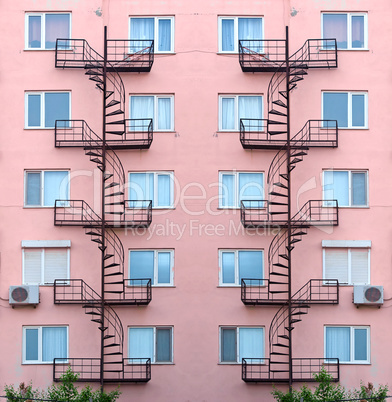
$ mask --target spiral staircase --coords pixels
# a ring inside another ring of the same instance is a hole
[[[329,120],[308,120],[295,135],[291,135],[290,118],[290,103],[291,93],[313,68],[337,68],[337,48],[335,39],[308,39],[300,49],[290,56],[289,52],[288,29],[286,27],[286,40],[269,40],[239,41],[239,61],[244,72],[272,72],[267,94],[268,106],[268,119],[240,119],[240,141],[244,149],[276,150],[276,154],[270,165],[267,177],[267,190],[268,198],[264,200],[241,200],[241,223],[248,228],[271,228],[277,232],[271,242],[268,252],[268,278],[262,279],[243,278],[241,282],[241,300],[246,305],[277,305],[279,309],[271,322],[269,332],[269,358],[242,358],[242,378],[245,382],[264,383],[286,383],[290,385],[294,382],[314,381],[313,374],[319,372],[324,366],[335,382],[339,380],[339,360],[322,358],[293,358],[293,339],[292,334],[296,324],[302,321],[312,305],[339,304],[339,285],[337,280],[329,281],[327,287],[321,279],[311,279],[295,293],[292,292],[292,253],[297,242],[300,242],[313,226],[338,226],[338,205],[336,200],[308,200],[296,213],[292,213],[292,172],[313,148],[334,148],[338,146],[338,134],[337,121]]]

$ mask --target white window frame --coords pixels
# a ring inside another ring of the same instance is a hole
[[[325,200],[324,193],[325,195],[324,185],[325,187],[325,179],[324,172],[333,171],[348,172],[348,181],[349,185],[347,190],[349,194],[349,205],[345,206],[338,205],[339,208],[369,208],[369,177],[368,170],[352,169],[353,170],[341,169],[324,169],[322,176],[322,188],[323,200]],[[352,191],[353,191],[352,182],[352,173],[365,173],[366,177],[366,201],[367,201],[366,205],[352,205],[352,200],[353,196]],[[324,201],[324,207],[328,207]]]
[[[343,93],[348,94],[348,103],[347,107],[348,119],[348,123],[347,127],[338,126],[339,130],[364,130],[368,129],[368,92],[364,91],[322,91],[321,99],[321,103],[322,119],[324,119],[324,93]],[[364,126],[353,126],[352,122],[353,118],[352,103],[352,99],[353,95],[364,95]]]
[[[53,286],[53,283],[42,281],[43,278],[45,281],[45,251],[52,248],[63,249],[66,251],[67,257],[67,278],[58,278],[61,279],[70,279],[70,249],[71,241],[53,241],[49,240],[47,241],[22,241],[22,283],[25,285],[37,284],[40,286]],[[31,250],[29,249],[41,250],[41,281],[38,283],[30,283],[25,281],[25,249]]]
[[[327,277],[326,276],[326,265],[325,263],[326,251],[331,248],[340,248],[347,251],[348,255],[348,262],[347,267],[348,271],[347,275],[348,279],[348,283],[343,283],[339,282],[339,286],[354,286],[354,283],[352,281],[352,267],[351,254],[352,250],[367,250],[368,254],[368,277],[366,283],[355,283],[355,285],[370,285],[370,268],[371,264],[370,247],[364,247],[360,245],[364,242],[358,242],[358,245],[355,246],[355,241],[349,241],[350,247],[345,246],[346,242],[342,241],[339,246],[339,241],[334,241],[335,246],[326,246],[324,242],[323,247],[323,278]],[[324,284],[327,285],[329,284],[329,280],[325,278]]]
[[[259,39],[264,40],[264,16],[240,16],[219,16],[218,19],[218,53],[227,54],[239,54],[239,48],[238,50],[239,45],[238,30],[238,19],[243,18],[262,19],[262,37]],[[234,51],[222,51],[222,20],[234,20]]]
[[[174,54],[175,44],[175,35],[174,16],[154,16],[148,15],[142,16],[129,16],[128,32],[128,37],[131,41],[131,27],[131,23],[132,19],[150,18],[154,18],[154,54]],[[171,20],[171,51],[158,51],[159,31],[159,20]]]
[[[239,104],[239,97],[260,97],[262,105],[261,115],[260,119],[262,120],[264,117],[264,96],[261,94],[237,94],[233,95],[227,94],[219,94],[219,132],[236,132],[240,131]],[[223,111],[222,102],[223,99],[234,99],[234,129],[223,129],[222,126],[222,109]],[[264,133],[264,130],[260,131]]]
[[[153,120],[153,128],[154,132],[175,132],[174,123],[174,95],[172,94],[164,95],[166,94],[130,94],[129,99],[129,116],[131,116],[131,97],[154,97],[154,102],[153,109],[154,107]],[[158,129],[158,98],[169,98],[170,100],[171,113],[170,120],[170,129],[164,130],[166,129]]]
[[[46,49],[45,46],[46,24],[46,20],[45,16],[49,14],[64,14],[69,15],[69,25],[70,39],[72,36],[72,12],[56,12],[43,12],[39,13],[35,12],[29,12],[25,13],[25,46],[24,50],[31,51],[55,51],[55,48],[51,49]],[[29,16],[37,16],[41,17],[41,48],[31,48],[28,46],[29,42]]]
[[[130,189],[131,183],[130,178],[130,174],[136,173],[153,174],[154,176],[154,197],[149,198],[150,194],[147,194],[146,200],[152,200],[152,209],[174,209],[174,171],[131,171],[128,173],[129,183],[129,198],[130,196]],[[158,175],[165,175],[163,174],[170,176],[170,194],[173,204],[166,206],[154,206],[158,201],[158,178],[157,180]],[[146,191],[149,191],[149,188],[146,188]]]
[[[263,171],[219,171],[219,208],[224,209],[240,209],[240,205],[239,180],[239,175],[242,173],[253,173],[262,174],[263,183],[262,184],[263,188],[263,192],[261,200],[265,199],[264,198],[265,192],[265,175]],[[222,175],[229,174],[234,175],[234,206],[222,206],[223,192],[223,186]]]
[[[173,287],[174,285],[174,249],[129,249],[129,262],[128,266],[129,272],[129,278],[130,276],[130,269],[131,271],[130,262],[130,256],[132,251],[154,252],[154,276],[152,286],[155,287]],[[162,283],[158,283],[158,255],[161,251],[162,252],[170,253],[170,283],[166,284],[167,283],[160,284]]]
[[[345,14],[347,17],[347,49],[338,47],[338,51],[339,50],[359,51],[368,50],[368,13],[362,12],[321,12],[321,38],[323,38],[324,27],[323,26],[323,16],[333,14]],[[364,16],[364,48],[352,48],[352,17],[356,16]],[[324,38],[327,39],[334,39],[332,38]]]
[[[54,206],[47,206],[43,205],[44,199],[44,191],[45,185],[44,180],[45,172],[68,172],[68,189],[67,200],[70,200],[70,171],[66,169],[46,169],[42,170],[38,169],[33,169],[31,170],[25,170],[24,173],[24,208],[54,208]],[[27,179],[28,173],[40,173],[40,191],[41,205],[27,205]],[[63,204],[62,206],[67,206]]]
[[[239,358],[240,348],[240,329],[242,328],[246,329],[250,328],[261,329],[263,330],[263,336],[262,343],[264,355],[260,360],[260,364],[265,364],[266,352],[265,344],[266,340],[266,334],[264,326],[247,326],[223,325],[219,327],[219,364],[227,365],[228,364],[242,364]],[[236,362],[222,361],[222,329],[236,329]]]
[[[153,329],[153,334],[154,338],[153,343],[153,357],[151,360],[151,364],[161,365],[174,364],[174,326],[170,326],[161,325],[157,326],[128,326],[128,359],[130,359],[129,354],[130,356],[129,343],[129,330],[132,328],[139,329],[137,328],[147,329],[145,328]],[[171,333],[171,360],[166,362],[156,362],[156,353],[157,355],[156,346],[156,335],[157,329],[170,329]],[[128,360],[128,364],[132,364],[132,360]]]
[[[56,127],[47,127],[43,124],[45,124],[45,93],[69,93],[69,115],[67,120],[72,120],[71,113],[72,113],[71,102],[71,91],[61,90],[57,91],[29,91],[25,92],[25,120],[24,129],[31,130],[43,129],[46,130],[52,130]],[[28,99],[29,95],[40,95],[40,118],[41,126],[28,126],[28,114],[29,113],[28,106]]]
[[[53,361],[43,361],[42,358],[42,328],[66,328],[67,338],[67,358],[63,359],[64,364],[68,363],[69,351],[69,329],[68,325],[45,325],[43,326],[23,326],[22,329],[23,334],[22,347],[22,364],[28,364],[26,365],[35,364],[53,364]],[[30,360],[26,360],[26,329],[38,329],[38,360],[34,361]]]
[[[326,328],[350,328],[350,361],[343,361],[339,360],[339,364],[370,364],[370,345],[371,347],[370,340],[370,326],[359,326],[337,325],[324,325],[324,355],[326,358]],[[355,338],[354,334],[355,329],[366,329],[367,333],[367,352],[368,360],[354,360],[355,342]],[[328,363],[328,360],[325,361]]]
[[[239,277],[239,251],[255,251],[262,252],[262,260],[263,264],[262,269],[262,278],[264,275],[264,249],[219,249],[219,286],[224,287],[241,287],[241,283]],[[223,263],[222,254],[225,253],[234,253],[235,262],[234,271],[235,279],[235,283],[223,283]],[[260,286],[265,286],[263,277],[262,285]]]

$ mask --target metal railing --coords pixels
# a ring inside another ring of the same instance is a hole
[[[301,65],[306,64],[310,68],[337,68],[337,42],[335,38],[327,39],[308,39],[300,49],[290,56],[290,67],[297,67],[299,63]]]

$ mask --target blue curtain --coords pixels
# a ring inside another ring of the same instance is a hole
[[[221,115],[221,129],[224,130],[234,130],[235,128],[235,117],[234,119],[235,111],[235,102],[234,98],[222,98],[221,101],[222,108]]]
[[[352,173],[352,205],[357,206],[362,206],[367,205],[366,184],[366,173],[362,172],[360,173]]]
[[[171,98],[165,98],[159,97],[158,100],[158,123],[156,127],[156,129],[161,130],[170,130],[171,128]]]
[[[171,20],[169,19],[159,19],[158,24],[158,51],[162,52],[165,51],[171,51]]]
[[[158,196],[157,205],[154,205],[161,207],[170,206],[172,205],[171,192],[171,179],[170,175],[166,174],[159,174],[157,175],[158,185]]]
[[[348,93],[341,93],[323,92],[323,120],[338,120],[338,127],[348,127]],[[327,125],[327,123],[324,124]]]
[[[221,20],[222,24],[222,51],[234,51],[234,19],[223,19]]]
[[[156,362],[171,362],[172,358],[172,343],[171,328],[156,328]]]
[[[347,14],[323,14],[323,38],[328,39],[337,39],[337,47],[340,49],[347,49]]]
[[[45,19],[45,49],[54,49],[56,44],[56,39],[60,38],[63,39],[70,38],[70,14],[46,14]]]
[[[338,201],[338,206],[349,206],[349,180],[347,171],[325,171],[324,174],[323,198],[328,200],[337,199]]]
[[[56,198],[57,199],[67,200],[69,192],[68,190],[69,186],[69,173],[66,171],[45,171],[44,174],[44,206],[54,206]]]
[[[244,200],[262,200],[264,195],[263,184],[263,173],[239,173],[239,201]]]
[[[171,253],[169,252],[158,252],[158,284],[170,284],[171,280],[170,281],[171,275]]]
[[[154,119],[154,96],[130,96],[130,119]],[[140,130],[140,122],[136,121],[135,123],[131,121],[130,130],[134,131],[136,130]],[[148,129],[147,124],[144,129],[146,130]]]
[[[221,270],[222,282],[224,284],[235,284],[235,253],[233,252],[222,252],[221,255]]]
[[[365,95],[361,94],[355,95],[354,93],[352,96],[352,126],[355,127],[365,127]]]
[[[239,276],[239,280],[241,284],[241,279],[245,278],[250,279],[263,279],[263,251],[238,251]]]
[[[52,362],[54,358],[67,358],[67,327],[43,327],[42,330],[42,360],[45,362]]]
[[[354,360],[357,361],[364,361],[368,360],[367,345],[367,329],[355,328],[354,331]]]
[[[242,362],[242,358],[254,358],[262,360],[264,357],[264,328],[239,328],[239,362]]]
[[[233,174],[222,174],[221,178],[222,182],[220,188],[221,193],[220,195],[220,199],[221,207],[234,207],[234,198],[235,200],[234,193],[234,178],[235,178]]]
[[[350,327],[326,327],[326,358],[339,358],[341,363],[350,361]]]
[[[31,206],[37,206],[41,205],[41,173],[36,172],[38,173],[30,172],[32,173],[27,173],[27,188],[26,205]]]
[[[130,358],[150,358],[153,362],[154,354],[154,328],[129,328],[129,336],[128,353]]]
[[[25,331],[25,335],[26,351],[25,355],[26,361],[35,361],[39,360],[38,351],[38,329],[28,329],[28,327]]]
[[[28,119],[27,126],[30,127],[40,127],[41,125],[41,95],[39,94],[28,94]]]
[[[153,285],[154,283],[154,251],[130,251],[130,279],[151,279]]]
[[[69,120],[70,116],[69,101],[70,93],[61,93],[49,92],[45,94],[45,127],[50,128],[55,126],[55,120]]]
[[[237,341],[236,328],[221,328],[221,362],[237,362]]]

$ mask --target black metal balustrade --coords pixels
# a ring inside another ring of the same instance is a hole
[[[293,376],[292,378],[293,382],[315,382],[314,374],[318,374],[323,367],[332,377],[332,381],[338,382],[340,378],[340,373],[339,358],[292,358]],[[242,358],[242,377],[243,381],[252,383],[288,383],[288,374],[284,372],[274,371],[271,368],[271,363],[269,358]]]

